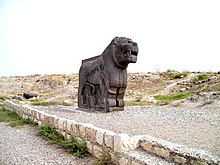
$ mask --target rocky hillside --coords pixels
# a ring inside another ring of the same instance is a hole
[[[184,100],[194,102],[201,100],[219,100],[220,96],[220,72],[216,73],[210,72],[179,72],[170,70],[166,72],[148,73],[128,73],[128,85],[125,98],[126,102],[126,105],[137,105],[158,104],[162,105],[169,104],[179,105]],[[78,75],[74,74],[68,75],[62,75],[58,74],[50,75],[39,75],[24,76],[0,77],[0,97],[3,98],[7,97],[7,98],[19,100],[23,102],[28,102],[31,100],[23,98],[23,94],[26,93],[37,94],[38,96],[35,100],[47,102],[51,102],[59,104],[77,104],[78,79]]]

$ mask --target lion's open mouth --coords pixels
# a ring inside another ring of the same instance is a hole
[[[138,52],[131,50],[127,50],[125,51],[124,51],[123,55],[126,57],[128,57],[132,55],[137,56]]]

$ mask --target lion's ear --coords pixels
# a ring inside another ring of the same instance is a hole
[[[118,43],[120,39],[117,35],[112,41],[111,44],[115,44],[114,45]]]

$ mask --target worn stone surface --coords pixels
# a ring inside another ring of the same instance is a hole
[[[85,136],[85,131],[86,129],[84,125],[83,124],[79,124],[78,126],[79,130],[79,136],[82,138],[86,137]]]
[[[95,156],[97,158],[101,158],[103,153],[103,151],[101,147],[97,145],[94,145],[93,148],[93,153],[92,151],[93,156]]]
[[[173,157],[174,161],[175,162],[181,164],[185,164],[187,161],[187,159],[183,157],[176,155]]]
[[[77,123],[73,123],[72,126],[72,132],[74,136],[78,136],[79,134],[79,127]]]
[[[104,135],[106,131],[105,131],[102,129],[97,129],[96,132],[96,141],[99,145],[103,145],[104,139]]]
[[[129,63],[136,63],[137,59],[138,52],[138,48],[137,43],[133,42],[131,39],[123,37],[115,37],[100,56],[96,56],[88,59],[83,60],[80,68],[79,75],[78,103],[79,108],[94,109],[103,111],[108,112],[115,110],[123,110],[124,104],[124,99],[125,92],[127,85],[127,68]]]
[[[153,152],[153,147],[150,143],[146,141],[142,141],[140,144],[143,149],[151,153]]]
[[[170,159],[170,152],[166,149],[158,147],[154,147],[154,153],[157,155],[166,159]]]
[[[93,151],[93,145],[90,141],[86,141],[86,145],[89,153],[92,153]]]
[[[208,165],[208,163],[197,160],[192,160],[191,163],[193,165]]]
[[[126,158],[123,157],[119,159],[119,165],[127,165],[129,162],[130,161]]]
[[[71,134],[72,130],[71,128],[72,128],[73,121],[71,120],[67,120],[66,129],[67,133],[70,134]]]
[[[104,135],[105,145],[110,148],[113,149],[114,147],[114,139],[115,133],[110,131],[106,131]]]
[[[96,136],[96,131],[92,128],[86,128],[85,136],[87,140],[92,141],[90,142],[95,142]]]
[[[129,149],[129,140],[130,140],[128,135],[126,134],[116,134],[114,137],[114,151],[120,153],[125,151]]]
[[[59,118],[58,123],[58,129],[63,131],[64,129],[64,123],[65,119],[63,118]]]

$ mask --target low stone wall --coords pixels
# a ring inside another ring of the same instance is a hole
[[[192,149],[189,149],[183,146],[175,144],[170,142],[145,135],[135,136],[130,136],[126,134],[117,134],[111,131],[99,128],[93,125],[85,123],[80,123],[53,115],[48,114],[35,109],[30,107],[26,105],[20,105],[13,102],[7,100],[4,105],[9,109],[18,113],[21,117],[25,118],[29,118],[41,125],[45,124],[50,125],[54,127],[67,139],[75,138],[79,141],[83,141],[86,143],[88,150],[94,157],[101,158],[103,154],[108,153],[116,164],[123,165],[129,165],[133,164],[137,165],[146,164],[145,162],[138,158],[138,154],[135,156],[129,156],[128,151],[132,151],[138,149],[165,159],[170,162],[174,162],[180,164],[204,165],[209,164],[220,164],[220,160],[208,154],[204,151],[200,151]]]

